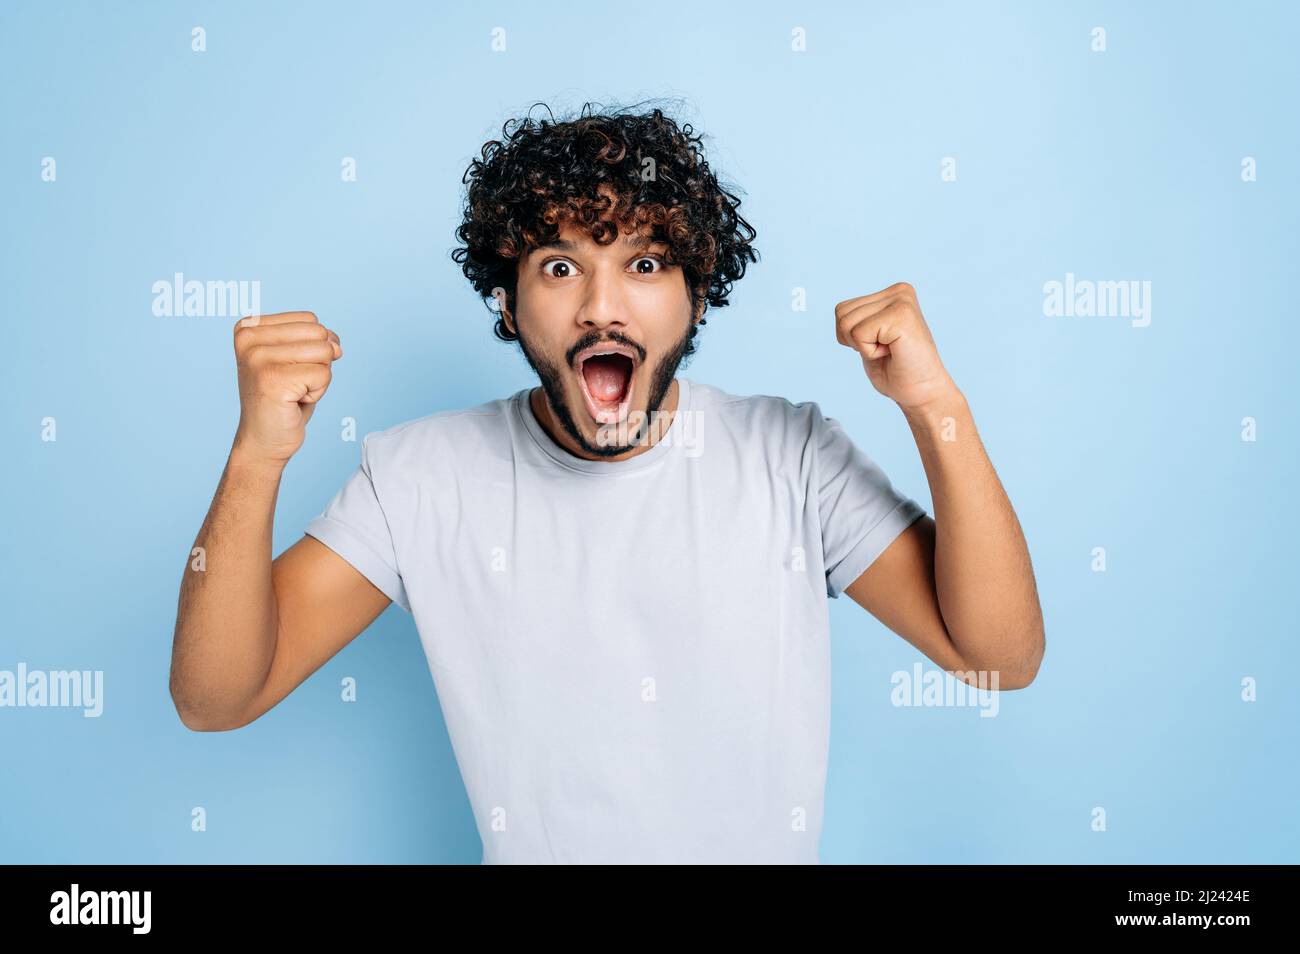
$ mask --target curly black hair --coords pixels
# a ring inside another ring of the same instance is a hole
[[[657,107],[640,114],[635,106],[597,112],[586,102],[578,116],[562,121],[533,119],[530,114],[504,123],[501,141],[489,140],[461,178],[467,186],[462,221],[455,234],[461,244],[450,255],[497,318],[493,332],[502,341],[518,340],[502,316],[514,313],[518,260],[531,249],[558,239],[561,224],[568,223],[602,246],[615,241],[620,231],[636,233],[649,225],[651,239],[666,243],[665,263],[682,266],[696,321],[691,326],[683,359],[695,351],[694,339],[707,306],[726,306],[732,285],[759,256],[751,244],[757,233],[736,211],[741,201],[722,186],[704,158],[701,142],[689,123],[680,126]]]

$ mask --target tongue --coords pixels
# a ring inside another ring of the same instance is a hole
[[[628,363],[626,357],[616,356],[596,356],[583,362],[583,372],[589,391],[595,400],[605,403],[618,403],[623,399],[628,377]]]

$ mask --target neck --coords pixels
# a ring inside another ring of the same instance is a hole
[[[577,442],[558,421],[542,387],[536,387],[530,392],[529,401],[535,417],[544,430],[556,443],[575,456],[588,460],[601,460],[615,462],[627,460],[647,451],[661,440],[675,419],[680,393],[678,378],[673,378],[660,407],[655,413],[644,412],[638,417],[630,410],[627,428],[629,440],[637,440],[639,431],[640,443],[634,443],[624,452],[615,456],[591,453]],[[594,444],[597,440],[594,428],[591,433],[583,432],[587,442]],[[585,406],[582,411],[583,423],[587,423]],[[633,425],[645,421],[639,429]]]

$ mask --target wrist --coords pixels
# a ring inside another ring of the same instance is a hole
[[[228,467],[233,470],[251,473],[279,480],[287,463],[287,459],[272,458],[236,441],[231,449],[228,461]]]
[[[964,395],[955,383],[950,383],[935,394],[921,402],[907,405],[898,404],[909,423],[933,424],[942,418],[968,412],[969,407]]]

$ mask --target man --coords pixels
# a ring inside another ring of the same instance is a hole
[[[172,694],[184,724],[196,730],[231,730],[258,719],[395,602],[414,615],[484,845],[483,862],[818,862],[829,730],[828,597],[847,595],[944,669],[997,689],[1021,688],[1035,677],[1045,640],[1030,561],[1015,515],[981,446],[966,401],[942,365],[910,285],[899,284],[836,306],[836,340],[859,353],[870,384],[899,405],[915,436],[935,501],[932,520],[815,403],[733,394],[677,374],[710,305],[720,306],[755,254],[751,229],[701,156],[698,140],[661,113],[587,115],[563,123],[524,123],[472,163],[456,261],[496,314],[496,336],[519,344],[541,385],[466,410],[444,411],[365,435],[358,469],[295,545],[271,560],[271,527],[279,481],[343,352],[338,336],[304,311],[241,320],[234,331],[242,414],[225,473],[195,545],[206,547],[206,570],[185,575],[173,652]]]

